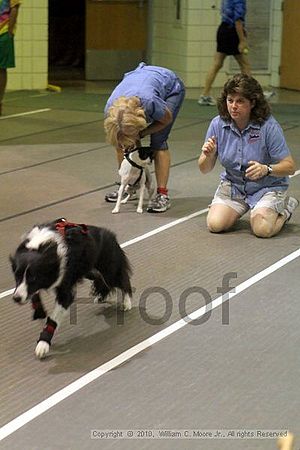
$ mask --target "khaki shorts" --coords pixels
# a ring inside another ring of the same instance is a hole
[[[231,182],[225,180],[220,183],[217,189],[213,199],[210,206],[214,204],[222,204],[230,207],[236,211],[240,216],[244,215],[250,208],[248,204],[242,199],[231,199]],[[270,191],[263,195],[257,203],[252,209],[252,212],[260,208],[268,208],[272,209],[282,216],[284,212],[287,199],[287,191]]]

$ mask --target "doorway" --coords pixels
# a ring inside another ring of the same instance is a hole
[[[57,80],[67,80],[71,79],[85,80],[85,19],[86,13],[85,0],[49,0],[48,7],[49,32],[48,43],[48,76],[49,82],[54,82]]]
[[[85,72],[87,80],[117,80],[121,78],[124,72],[130,71],[134,68],[142,61],[147,62],[149,34],[150,27],[148,23],[150,15],[148,10],[151,4],[146,0],[107,0],[102,1],[86,0],[86,59]]]
[[[150,57],[149,52],[151,40],[151,23],[149,25],[151,5],[150,0],[105,0],[101,1],[89,0],[49,0],[49,28],[48,51],[48,77],[49,83],[64,80],[118,80],[122,77],[123,73],[132,69],[142,61],[149,62]]]
[[[283,19],[282,42],[280,77],[280,86],[284,88],[291,89],[300,90],[300,62],[299,53],[300,31],[299,22],[300,24],[300,15],[299,0],[285,0],[283,3]]]

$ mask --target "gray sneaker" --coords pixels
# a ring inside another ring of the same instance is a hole
[[[216,102],[213,97],[209,96],[205,96],[201,95],[198,101],[198,104],[203,106],[212,106],[216,105]]]
[[[299,201],[296,199],[292,197],[288,197],[285,209],[285,212],[287,217],[287,221],[289,221],[294,211],[298,206],[299,205]]]
[[[127,192],[124,191],[122,195],[122,200],[128,196],[129,194],[129,201],[136,200],[137,198],[136,190],[134,189],[129,186],[127,186]],[[106,194],[105,197],[105,201],[108,202],[115,203],[117,202],[118,194],[118,189],[116,189],[116,190]],[[120,183],[115,183],[118,185],[120,185]]]
[[[168,196],[163,194],[157,194],[154,200],[151,201],[147,208],[147,212],[149,212],[158,213],[167,211],[170,208],[171,204],[170,200]]]

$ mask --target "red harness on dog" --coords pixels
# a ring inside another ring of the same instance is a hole
[[[70,222],[63,218],[62,218],[58,220],[55,225],[55,229],[64,237],[65,237],[67,230],[71,228],[79,228],[82,230],[80,230],[82,234],[87,234],[88,232],[88,230],[87,225],[83,224],[78,224]]]

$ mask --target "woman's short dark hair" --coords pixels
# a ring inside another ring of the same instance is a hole
[[[271,112],[269,104],[265,98],[262,88],[256,79],[246,74],[236,74],[226,82],[220,97],[218,99],[217,104],[220,117],[224,120],[228,121],[232,120],[227,108],[227,96],[231,94],[239,94],[254,103],[254,106],[251,111],[250,120],[253,122],[261,124],[270,116]]]

